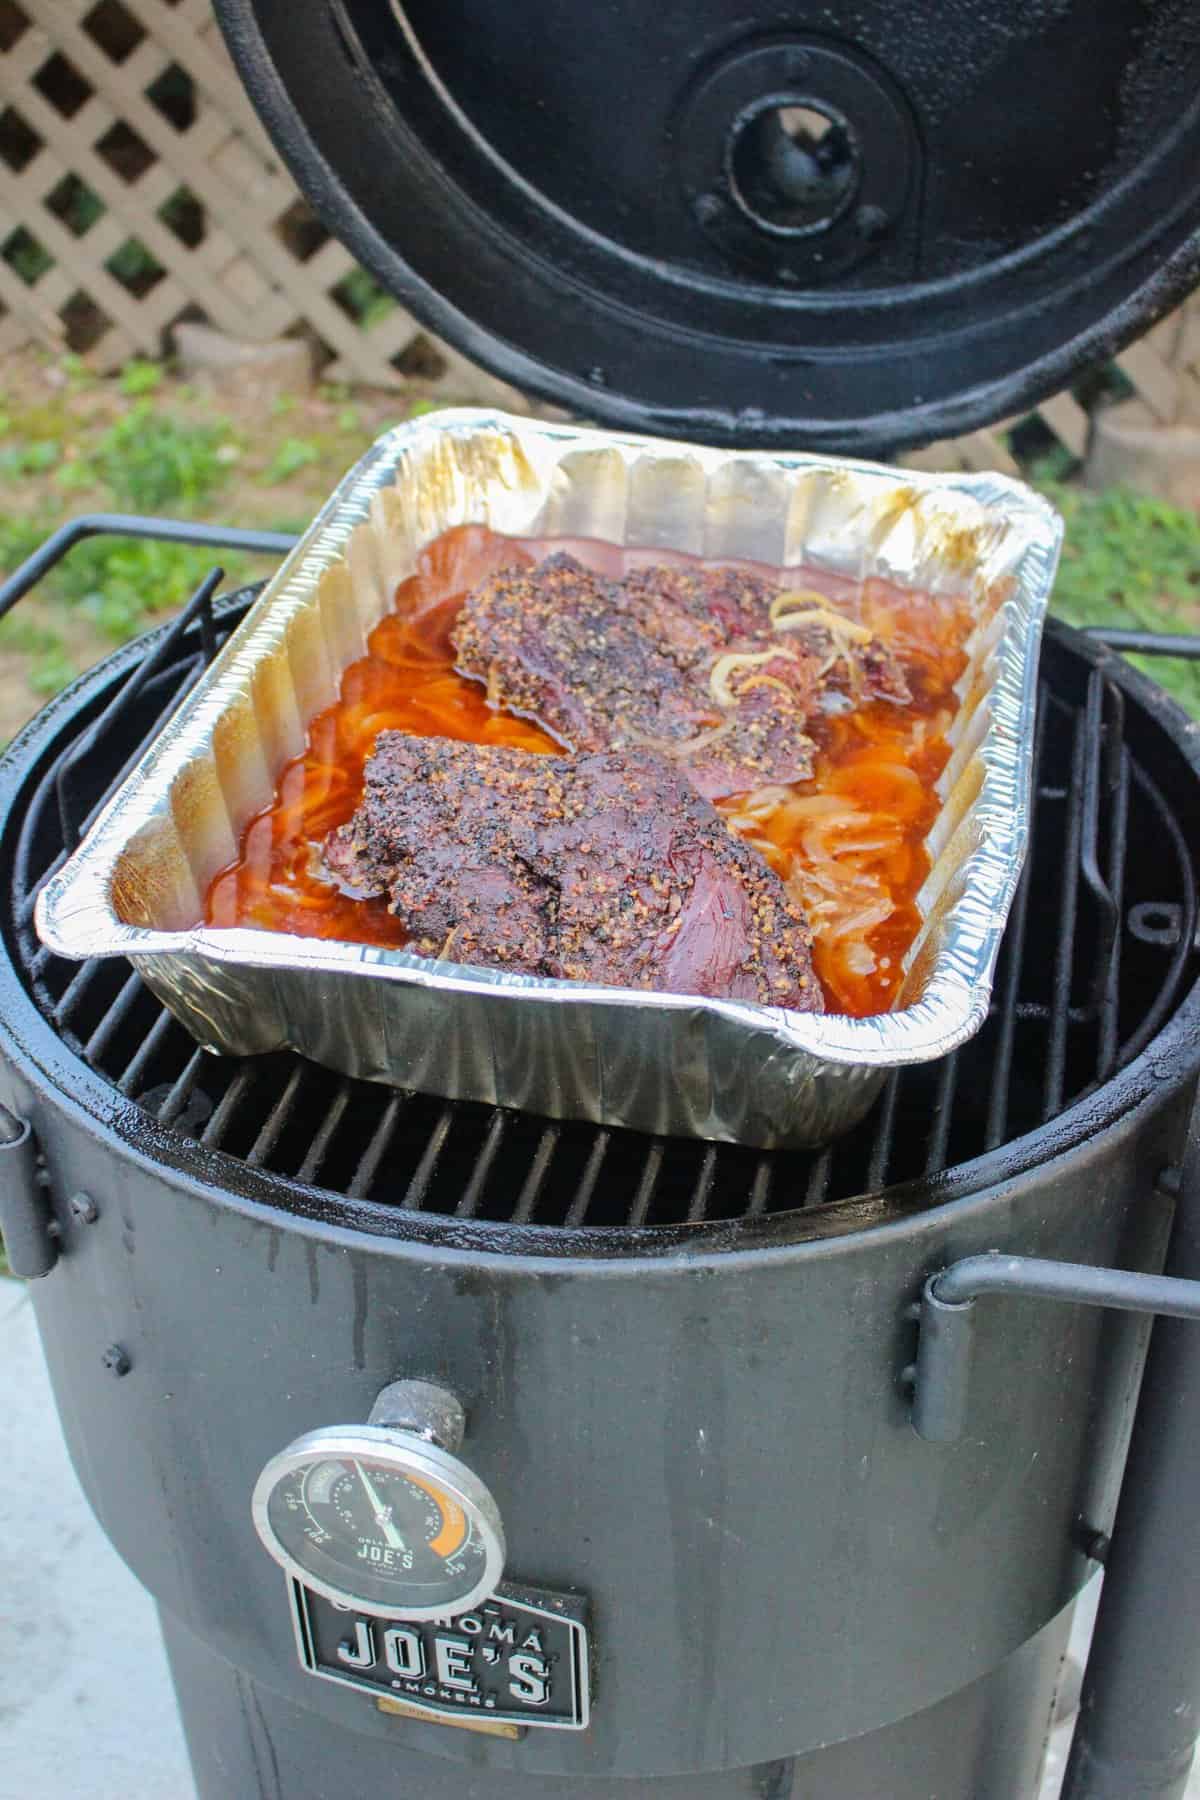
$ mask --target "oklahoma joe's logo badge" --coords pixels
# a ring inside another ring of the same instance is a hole
[[[312,1674],[402,1702],[404,1710],[458,1725],[473,1720],[580,1731],[588,1724],[588,1652],[585,1605],[578,1597],[504,1584],[470,1612],[426,1621],[372,1617],[329,1601],[294,1580],[291,1585],[300,1660]]]
[[[412,1377],[388,1384],[377,1397],[366,1424],[323,1427],[306,1433],[268,1460],[256,1482],[250,1508],[261,1544],[287,1574],[300,1660],[311,1674],[374,1693],[385,1708],[508,1735],[524,1725],[578,1731],[587,1725],[589,1701],[586,1605],[577,1597],[502,1582],[506,1553],[503,1526],[495,1500],[481,1478],[456,1455],[465,1435],[465,1411],[451,1391]]]

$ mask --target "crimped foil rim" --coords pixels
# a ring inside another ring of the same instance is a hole
[[[941,1057],[971,1037],[987,1017],[996,956],[1026,850],[1038,644],[1062,541],[1062,521],[1046,501],[1024,485],[999,473],[929,474],[850,458],[724,450],[607,431],[529,421],[491,410],[461,408],[409,422],[383,433],[343,480],[141,762],[105,807],[79,848],[37,895],[35,927],[48,949],[72,958],[123,955],[142,962],[162,956],[195,956],[233,966],[333,973],[445,992],[502,995],[519,1003],[708,1012],[829,1064],[882,1069]],[[211,731],[222,706],[213,696],[265,614],[286,611],[293,582],[307,589],[342,556],[353,531],[366,520],[372,497],[391,480],[400,455],[447,434],[502,433],[521,441],[688,457],[706,468],[743,460],[785,470],[856,473],[897,483],[917,494],[958,494],[1024,525],[1028,536],[1012,571],[1020,603],[1021,630],[1007,632],[992,690],[992,719],[979,747],[985,775],[970,812],[980,823],[980,839],[957,871],[961,892],[943,916],[931,971],[920,998],[898,1010],[866,1018],[798,1013],[754,1003],[592,985],[424,959],[405,951],[239,928],[166,931],[125,924],[113,911],[110,888],[128,835],[122,819],[152,794],[159,800]],[[1019,727],[1000,732],[996,720],[1010,713]]]

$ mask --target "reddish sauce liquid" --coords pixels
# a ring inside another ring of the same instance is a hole
[[[941,805],[933,787],[950,754],[944,735],[957,703],[952,689],[965,664],[963,646],[972,624],[965,605],[875,582],[857,586],[812,570],[760,570],[789,587],[817,587],[888,640],[904,668],[915,699],[907,706],[876,700],[812,723],[819,754],[813,779],[721,801],[719,809],[790,885],[814,925],[814,964],[830,1011],[862,1016],[888,1010],[901,981],[903,958],[921,922],[914,901],[930,866],[923,842]],[[346,668],[338,700],[312,720],[305,751],[285,765],[273,803],[248,822],[237,861],[216,876],[206,898],[206,921],[216,927],[254,927],[311,937],[402,947],[406,933],[382,900],[348,899],[321,874],[321,847],[328,832],[351,817],[361,798],[363,768],[379,732],[388,729],[561,755],[561,746],[533,723],[489,709],[481,686],[455,673],[451,632],[465,593],[491,571],[566,548],[596,570],[617,577],[635,565],[697,559],[596,543],[504,538],[481,526],[464,526],[445,533],[421,554],[416,573],[397,590],[396,609],[373,630],[366,655]]]

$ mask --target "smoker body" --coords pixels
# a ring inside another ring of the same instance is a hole
[[[1200,1003],[1193,987],[1195,733],[1160,694],[1105,652],[1055,628],[1047,641],[1032,853],[997,982],[996,1015],[968,1048],[895,1078],[869,1122],[830,1152],[768,1155],[547,1124],[344,1084],[291,1058],[208,1058],[126,969],[49,960],[32,935],[32,896],[72,811],[81,819],[246,601],[237,598],[214,619],[119,653],[40,714],[0,768],[0,877],[10,901],[0,968],[0,1103],[32,1129],[45,1177],[28,1183],[22,1244],[45,1249],[32,1292],[71,1457],[105,1532],[159,1604],[203,1800],[319,1800],[384,1779],[402,1797],[679,1796],[1005,1800],[1034,1791],[1071,1601],[1112,1518],[1148,1328],[1138,1317],[1010,1298],[981,1309],[963,1437],[932,1445],[913,1431],[904,1373],[915,1351],[914,1307],[931,1272],[987,1249],[1134,1269],[1162,1266],[1173,1185],[1200,1062]],[[371,1695],[310,1676],[298,1658],[284,1578],[255,1537],[249,1498],[263,1464],[299,1432],[365,1420],[378,1391],[401,1375],[435,1380],[459,1395],[469,1420],[462,1456],[496,1496],[507,1534],[507,1579],[583,1596],[591,1607],[591,1716],[587,1729],[489,1737],[381,1712]],[[97,741],[92,725],[135,686],[138,665],[154,671]],[[1088,824],[1087,796],[1103,789],[1120,829]],[[1084,893],[1119,898],[1115,938]]]
[[[996,1669],[1055,1619],[1086,1577],[1089,1534],[1110,1525],[1145,1330],[1136,1321],[1027,1301],[994,1308],[980,1326],[968,1436],[956,1446],[929,1446],[912,1432],[900,1373],[909,1358],[904,1314],[929,1272],[962,1255],[997,1247],[1076,1261],[1157,1267],[1170,1215],[1153,1179],[1177,1154],[1188,1082],[1143,1080],[1142,1100],[1108,1135],[1076,1127],[1074,1144],[1035,1169],[953,1204],[847,1234],[827,1215],[823,1235],[732,1252],[719,1247],[580,1259],[459,1247],[453,1229],[390,1237],[274,1210],[249,1172],[210,1167],[219,1189],[171,1167],[179,1148],[131,1110],[101,1122],[67,1091],[69,1068],[35,1064],[8,1037],[4,1101],[33,1125],[47,1162],[63,1254],[33,1293],[71,1456],[105,1531],[174,1624],[262,1687],[341,1730],[515,1775],[674,1776],[764,1764],[869,1732],[924,1710]],[[494,1491],[506,1523],[512,1577],[583,1592],[593,1604],[595,1713],[586,1734],[535,1732],[512,1744],[380,1715],[369,1697],[314,1680],[298,1667],[283,1580],[252,1531],[248,1497],[264,1460],[293,1436],[316,1425],[364,1419],[379,1388],[405,1373],[438,1379],[462,1397],[470,1420],[464,1455]],[[99,1216],[81,1223],[65,1202],[85,1189]],[[118,1379],[102,1359],[109,1344],[125,1349],[131,1367]]]

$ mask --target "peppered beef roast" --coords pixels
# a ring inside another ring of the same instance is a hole
[[[727,828],[708,800],[811,776],[815,751],[807,725],[818,708],[856,698],[909,699],[905,677],[888,650],[868,628],[814,590],[782,591],[756,575],[728,567],[650,566],[611,582],[562,552],[535,566],[500,569],[475,586],[463,605],[453,633],[458,672],[484,683],[493,706],[534,718],[572,753],[564,758],[384,731],[366,768],[363,802],[353,818],[325,841],[325,865],[351,894],[385,897],[419,953],[440,958],[604,985],[750,1000],[821,1012],[807,923],[770,866]]]
[[[385,731],[366,766],[363,803],[352,819],[326,839],[325,862],[340,883],[362,897],[385,895],[419,953],[532,974],[622,987],[742,999],[819,1013],[824,1006],[811,964],[811,933],[774,871],[733,833],[673,763],[646,750],[608,751],[564,758]]]
[[[806,725],[826,693],[846,677],[857,693],[903,700],[910,697],[901,672],[878,638],[810,591],[788,596],[758,576],[734,568],[647,567],[616,583],[597,575],[567,553],[555,553],[534,568],[509,567],[483,580],[467,597],[454,629],[458,672],[486,684],[492,704],[535,719],[567,748],[577,752],[630,747],[652,748],[675,760],[701,794],[712,799],[769,784],[807,779],[812,773],[814,746]]]

